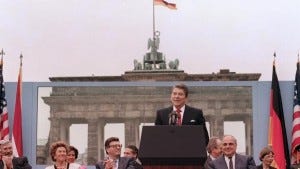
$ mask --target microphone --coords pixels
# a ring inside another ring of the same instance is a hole
[[[169,125],[176,125],[177,123],[178,116],[176,112],[177,111],[172,111],[169,115]]]

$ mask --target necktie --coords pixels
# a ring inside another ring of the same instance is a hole
[[[232,157],[229,157],[229,169],[233,169],[233,166]]]
[[[176,110],[177,114],[177,125],[182,125],[181,114],[180,115],[181,110],[179,109]]]

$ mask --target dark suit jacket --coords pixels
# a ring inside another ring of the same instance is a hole
[[[300,164],[293,164],[292,166],[291,164],[291,169],[296,169],[300,168]]]
[[[205,119],[203,115],[203,113],[201,109],[194,108],[187,105],[185,105],[185,110],[183,115],[182,124],[183,125],[203,125],[204,129],[204,133],[207,145],[209,137],[208,134],[207,129],[205,125]],[[158,110],[156,114],[155,126],[156,125],[169,125],[169,115],[173,110],[173,106],[170,106],[170,107]]]
[[[29,165],[27,157],[15,157],[12,159],[13,167],[15,169],[31,169],[33,168]],[[0,169],[3,169],[4,168],[4,164],[2,160],[0,160]]]
[[[255,169],[256,167],[256,165],[254,159],[250,156],[243,155],[237,154],[235,156],[235,169]],[[209,169],[228,169],[224,156],[222,156],[212,161],[208,164]]]
[[[143,169],[143,167],[139,162],[135,161],[134,164],[135,169]]]
[[[135,161],[131,158],[124,157],[120,157],[119,160],[118,165],[118,169],[135,169]],[[104,163],[105,162],[101,161],[99,162],[95,165],[96,167],[96,169],[103,169],[105,168]]]
[[[204,165],[204,169],[208,169],[209,168],[208,165],[212,160],[212,158],[208,155]]]
[[[263,169],[262,163],[261,165],[259,165],[255,168],[258,169]],[[271,166],[269,168],[270,169],[277,169]]]

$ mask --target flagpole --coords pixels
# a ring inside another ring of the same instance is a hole
[[[274,52],[273,57],[274,57],[273,60],[273,65],[275,66],[276,53],[277,52]]]
[[[20,65],[18,79],[16,94],[15,108],[14,117],[13,129],[12,138],[12,142],[13,152],[14,156],[18,157],[23,156],[23,145],[22,140],[23,142],[22,135],[22,60],[23,56],[21,53],[20,58]]]
[[[3,50],[3,48],[0,53],[0,54],[2,58],[5,54]]]
[[[154,1],[156,0],[152,0],[153,5],[152,9],[153,7],[152,11],[153,9],[152,15],[153,23],[152,27],[153,25],[153,42],[155,42],[155,14]]]

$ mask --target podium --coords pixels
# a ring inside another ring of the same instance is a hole
[[[141,139],[140,144],[139,153],[139,157],[145,169],[199,169],[203,168],[205,162],[207,157],[206,146],[206,139],[204,134],[204,130],[202,125],[190,125],[174,126],[163,125],[159,126],[143,126]]]

